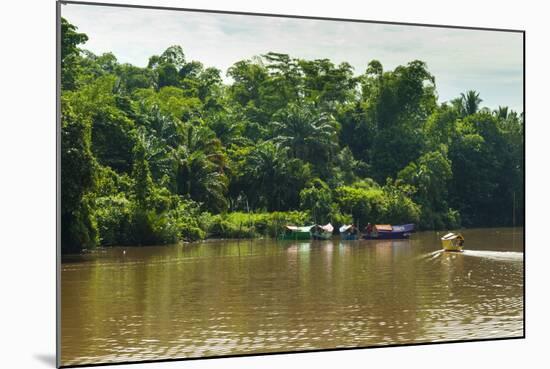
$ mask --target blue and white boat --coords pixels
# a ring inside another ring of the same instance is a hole
[[[359,236],[359,232],[355,226],[350,224],[351,225],[342,225],[339,229],[341,240],[358,240]]]
[[[414,231],[414,224],[393,225],[389,225],[377,224],[372,227],[372,231],[369,233],[365,233],[362,238],[367,240],[374,239],[402,239],[409,238]]]
[[[317,225],[317,224],[311,227],[310,231],[311,237],[314,240],[327,240],[331,238],[333,233],[333,229],[334,229],[331,223],[329,223],[325,225]]]

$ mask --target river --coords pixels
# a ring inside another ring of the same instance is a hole
[[[466,252],[460,253],[441,252],[440,235],[435,232],[418,232],[408,240],[380,241],[347,241],[277,242],[272,240],[214,241],[170,246],[105,248],[89,254],[64,257],[61,266],[61,364],[67,365],[307,350],[342,347],[354,347],[523,336],[524,327],[523,314],[523,228],[464,230]]]

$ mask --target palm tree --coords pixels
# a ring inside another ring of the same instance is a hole
[[[314,153],[324,152],[328,152],[330,158],[336,145],[337,123],[331,115],[324,113],[318,113],[311,107],[307,105],[300,105],[292,104],[278,114],[278,120],[271,123],[275,136],[273,139],[274,142],[290,148],[292,157],[308,161],[320,160],[318,156],[314,157]]]
[[[268,141],[260,144],[253,149],[247,158],[242,175],[247,181],[248,195],[252,203],[253,207],[261,206],[265,206],[270,210],[280,210],[282,199],[285,193],[288,189],[286,185],[288,174],[288,148],[286,148]]]
[[[483,100],[479,97],[479,93],[474,90],[470,90],[465,93],[461,93],[462,110],[461,114],[465,116],[475,114],[479,109],[480,105]]]
[[[227,201],[224,194],[227,192],[228,181],[224,172],[226,165],[226,158],[221,144],[212,131],[205,127],[201,126],[196,127],[189,124],[186,133],[185,144],[178,147],[174,153],[176,164],[176,174],[177,192],[182,195],[186,195],[196,201],[201,202],[206,209],[219,212],[227,209]]]
[[[142,104],[141,109],[145,112],[140,116],[139,124],[137,128],[137,139],[145,150],[145,158],[150,165],[150,169],[154,179],[158,181],[164,176],[171,176],[174,165],[174,158],[173,153],[176,147],[180,144],[184,137],[183,126],[180,122],[161,112],[157,105],[147,108]]]
[[[494,111],[494,115],[501,120],[505,120],[508,118],[509,114],[509,108],[506,106],[499,106],[497,110]]]
[[[311,178],[310,166],[299,159],[289,157],[289,148],[278,145],[269,140],[255,146],[248,154],[242,165],[239,179],[241,192],[246,198],[253,209],[266,209],[270,211],[281,211],[291,209],[296,209],[299,205],[299,192]]]
[[[163,144],[172,147],[177,147],[183,136],[181,123],[172,118],[168,115],[163,114],[158,106],[159,105],[153,105],[151,109],[147,111],[144,117],[144,125],[150,133],[162,141]]]
[[[208,119],[207,124],[210,129],[215,132],[216,135],[225,146],[234,143],[238,143],[243,140],[242,134],[244,130],[244,125],[242,120],[237,114],[233,114],[229,112],[222,112],[213,115]]]

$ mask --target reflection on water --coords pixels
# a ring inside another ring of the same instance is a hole
[[[440,252],[440,235],[434,232],[417,233],[410,240],[283,242],[262,240],[248,241],[220,241],[165,247],[111,248],[89,255],[66,257],[62,264],[62,322],[61,358],[63,365],[285,351],[503,337],[523,336],[523,256],[522,229],[478,229],[464,232],[467,249],[462,253]]]

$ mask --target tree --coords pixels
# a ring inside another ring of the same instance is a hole
[[[481,112],[469,116],[460,122],[457,128],[458,134],[449,149],[449,157],[452,162],[453,179],[450,186],[450,198],[452,206],[458,209],[463,217],[465,225],[492,226],[512,224],[513,213],[515,192],[522,193],[523,186],[521,165],[522,161],[522,144],[515,145],[507,139],[512,137],[500,128],[497,118],[489,113]]]
[[[203,204],[205,209],[220,212],[225,211],[227,207],[227,200],[225,196],[228,184],[226,175],[224,173],[226,166],[226,157],[220,142],[212,131],[205,127],[188,125],[186,128],[186,136],[184,145],[180,145],[174,153],[177,167],[176,173],[177,193],[189,196],[190,198]]]
[[[293,58],[286,54],[270,52],[261,56],[270,77],[261,85],[260,91],[262,98],[262,108],[271,114],[285,107],[290,103],[297,102],[300,97],[300,93],[302,85],[302,80],[298,60]]]
[[[445,227],[451,227],[455,224],[446,218],[450,212],[447,201],[448,188],[452,175],[451,163],[447,157],[447,148],[443,145],[438,151],[434,151],[424,154],[414,162],[409,163],[405,168],[398,173],[398,179],[403,182],[415,188],[413,199],[422,206],[422,210],[421,227],[432,229],[437,229]]]
[[[428,72],[425,62],[415,60],[404,66],[399,66],[393,71],[383,72],[380,63],[376,61],[371,62],[366,74],[362,78],[363,101],[362,106],[367,127],[372,127],[372,138],[365,141],[364,146],[355,149],[356,154],[367,151],[375,179],[381,182],[385,181],[387,177],[392,177],[409,162],[411,157],[418,157],[424,148],[425,143],[421,128],[436,106],[435,85],[435,78]],[[372,142],[372,147],[365,146]],[[357,158],[363,159],[362,155]]]
[[[146,152],[144,144],[141,140],[138,140],[133,150],[134,160],[132,173],[132,177],[134,181],[134,191],[137,204],[139,209],[147,209],[150,202],[150,199],[153,192],[153,188],[154,184],[152,179],[148,161],[146,159]]]
[[[354,182],[359,174],[364,174],[366,167],[365,163],[360,162],[355,159],[351,151],[348,147],[344,147],[336,156],[335,161],[336,166],[333,175],[337,180],[339,182],[345,184],[350,184]]]
[[[228,96],[229,100],[237,105],[243,112],[248,121],[260,125],[269,121],[271,113],[265,110],[262,92],[262,86],[269,78],[267,70],[260,58],[254,60],[244,60],[236,63],[228,69],[227,75],[232,78],[234,82],[228,87]]]
[[[507,106],[499,106],[497,110],[494,111],[495,116],[500,120],[505,120],[508,118],[509,114],[509,110]]]
[[[353,67],[347,63],[342,63],[336,67],[329,59],[320,59],[312,61],[301,60],[297,61],[303,74],[304,96],[306,100],[314,104],[316,108],[325,111],[334,113],[339,105],[346,103],[354,98],[357,79],[353,77]]]
[[[373,210],[373,199],[383,194],[380,189],[371,189],[359,188],[351,186],[343,186],[335,189],[335,197],[341,210],[345,213],[351,214],[354,223],[360,226],[365,225],[369,222],[375,222],[378,220],[382,220]]]
[[[334,151],[337,146],[337,130],[338,124],[331,115],[324,113],[320,113],[311,106],[303,104],[291,104],[285,109],[279,112],[275,118],[277,120],[271,123],[274,136],[274,142],[289,148],[292,157],[311,162],[318,166],[326,166],[326,162],[331,160]]]
[[[466,92],[466,94],[462,93],[460,98],[461,104],[461,112],[463,116],[473,115],[479,110],[481,102],[484,101],[479,97],[479,93],[473,90],[470,90]]]
[[[332,204],[332,194],[328,184],[317,178],[312,181],[308,186],[300,191],[300,205],[303,210],[309,211],[314,222],[324,224],[331,220]]]
[[[97,165],[91,150],[91,129],[92,123],[89,118],[75,112],[68,99],[62,97],[61,127],[61,244],[62,252],[67,253],[79,252],[84,248],[90,248],[96,246],[98,239],[97,229],[91,206],[91,198],[96,185],[96,173]]]
[[[114,92],[116,79],[113,75],[104,75],[83,86],[76,91],[65,94],[71,98],[72,105],[76,111],[92,119],[92,150],[99,163],[123,172],[130,172],[132,164],[132,151],[134,144],[134,122],[117,105],[117,96]]]
[[[435,150],[439,149],[440,145],[449,145],[456,136],[456,123],[460,116],[459,112],[451,105],[445,103],[435,109],[433,113],[428,117],[423,130],[428,142],[428,146],[430,150]]]
[[[178,70],[184,67],[186,62],[185,55],[181,46],[177,45],[172,45],[165,50],[160,56],[155,55],[149,58],[148,68],[154,68],[160,65],[165,64],[170,64],[174,66]]]
[[[154,75],[150,69],[137,67],[130,64],[121,64],[116,68],[116,73],[120,78],[121,84],[121,88],[125,93],[130,94],[139,89],[143,89],[150,88],[155,86],[155,82]]]
[[[180,87],[181,81],[180,72],[185,65],[186,64],[185,55],[180,45],[173,45],[166,49],[160,56],[156,55],[149,58],[148,68],[153,70],[156,74],[157,78],[157,88],[159,89],[166,86],[173,86]]]
[[[241,183],[243,183],[243,191],[248,198],[253,209],[259,209],[264,208],[269,211],[279,211],[297,208],[299,204],[299,193],[310,178],[310,171],[308,166],[298,159],[291,159],[288,155],[288,148],[269,142],[263,142],[254,147],[244,161],[242,168]]]
[[[77,46],[84,43],[89,39],[86,34],[77,32],[77,27],[71,24],[65,19],[61,17],[61,87],[63,91],[74,90],[77,86],[77,77],[80,69],[79,60],[81,49]]]

